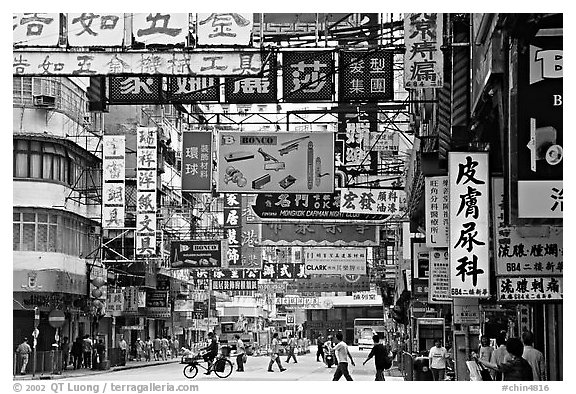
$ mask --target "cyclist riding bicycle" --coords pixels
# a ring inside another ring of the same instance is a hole
[[[217,357],[218,353],[218,345],[217,341],[213,332],[208,332],[208,336],[210,343],[208,346],[200,349],[207,352],[203,354],[203,358],[208,364],[208,369],[205,375],[210,375],[212,368],[213,361]]]

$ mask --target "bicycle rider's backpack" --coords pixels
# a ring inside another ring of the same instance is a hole
[[[214,368],[216,372],[224,372],[225,366],[225,359],[218,359],[215,363],[215,364]]]

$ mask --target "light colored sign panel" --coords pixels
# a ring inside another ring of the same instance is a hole
[[[257,193],[272,192],[307,193],[331,193],[334,188],[334,133],[276,133],[218,132],[218,191],[225,192]]]
[[[404,37],[406,49],[404,56],[404,84],[407,89],[414,88],[441,88],[443,85],[443,53],[441,49],[443,42],[443,14],[439,13],[411,13],[406,15],[404,22]]]
[[[106,313],[110,316],[121,316],[124,309],[124,292],[121,290],[109,290],[107,293],[106,309]]]
[[[197,13],[197,37],[199,45],[249,45],[253,27],[253,13]]]
[[[366,270],[367,252],[365,248],[304,248],[305,274],[366,274]]]
[[[450,245],[449,250],[451,277],[451,295],[458,297],[489,297],[489,276],[490,272],[489,261],[489,228],[488,153],[480,152],[449,152],[450,218]]]
[[[103,47],[121,46],[123,43],[125,24],[125,17],[123,13],[67,13],[67,20],[68,27],[67,36],[69,45],[75,47],[88,47],[92,46]]]
[[[260,72],[263,61],[259,52],[154,52],[149,51],[135,52],[84,52],[80,53],[66,52],[47,52],[13,51],[13,75],[21,76],[36,75],[50,76],[57,75],[87,76],[106,75],[164,75],[209,76],[254,75]]]
[[[514,301],[522,303],[529,301],[540,301],[563,300],[563,277],[497,277],[498,297],[498,301]]]
[[[155,44],[185,45],[189,30],[189,14],[185,13],[134,13],[132,16],[132,33],[136,42],[148,45]]]
[[[13,15],[13,44],[16,46],[57,46],[60,36],[60,20],[59,13],[17,13]]]
[[[433,248],[447,248],[449,235],[449,183],[447,176],[425,177],[425,206],[426,246]]]
[[[503,178],[492,178],[493,212],[493,222],[495,246],[494,251],[496,266],[496,275],[503,276],[561,276],[563,272],[563,228],[554,226],[545,227],[541,226],[538,230],[525,227],[507,226],[504,222],[504,183]]]
[[[563,180],[555,181],[518,181],[518,218],[563,218]],[[539,198],[534,198],[534,196],[539,196]]]
[[[480,315],[479,304],[477,299],[465,298],[454,298],[454,324],[480,324]]]
[[[430,258],[429,293],[428,291],[429,299],[429,303],[449,303],[452,301],[450,284],[450,269],[447,249],[433,249],[430,253]]]
[[[397,217],[405,216],[407,207],[405,191],[401,190],[371,189],[359,188],[341,188],[340,212],[351,213],[382,214]]]

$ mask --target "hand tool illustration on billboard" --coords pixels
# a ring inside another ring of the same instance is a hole
[[[334,166],[330,159],[334,156],[334,133],[320,133],[316,134],[304,133],[272,133],[221,132],[219,155],[221,162],[218,190],[224,192],[246,190],[258,192],[282,191],[288,189],[295,192],[333,192],[333,178]],[[321,183],[321,177],[327,177],[328,181]],[[306,150],[299,148],[305,143]],[[234,163],[233,167],[225,164]],[[322,163],[322,155],[326,160]]]

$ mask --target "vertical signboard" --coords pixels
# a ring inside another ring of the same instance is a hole
[[[182,142],[182,191],[193,192],[211,192],[212,188],[212,132],[187,132],[183,133]]]
[[[340,51],[339,94],[341,102],[360,101],[380,101],[393,99],[393,53],[382,51]]]
[[[310,51],[306,52],[286,52],[282,54],[283,60],[283,95],[286,102],[331,101],[334,89],[333,82],[333,65],[332,52],[325,52]]]
[[[158,44],[163,45],[185,45],[189,30],[189,14],[185,13],[134,13],[132,16],[132,31],[135,42],[150,45]]]
[[[428,303],[449,303],[452,301],[450,285],[450,269],[448,257],[448,249],[434,249],[430,251],[430,265]]]
[[[227,193],[224,196],[224,236],[228,246],[228,250],[226,254],[226,260],[223,265],[225,267],[236,267],[241,264],[242,260],[241,253],[241,241],[242,233],[241,216],[242,198],[241,194]]]
[[[253,26],[253,13],[197,13],[197,41],[198,45],[207,46],[219,46],[223,45],[227,46],[236,45],[240,45],[245,46],[250,44]]]
[[[450,219],[450,242],[449,251],[451,278],[451,295],[459,297],[486,297],[490,296],[489,287],[489,226],[488,163],[488,153],[482,152],[449,152]]]
[[[156,216],[157,202],[156,198],[157,180],[157,129],[154,127],[137,127],[137,170],[136,174],[137,178],[136,225],[136,256],[152,256],[156,254]]]
[[[17,13],[13,15],[13,43],[17,46],[57,46],[60,38],[60,17],[59,13]]]
[[[444,248],[448,247],[449,229],[449,185],[447,176],[440,176],[436,177],[425,177],[425,210],[426,246],[433,248]]]
[[[514,113],[516,117],[511,119],[510,148],[510,166],[511,206],[512,220],[525,221],[529,219],[562,219],[563,215],[563,46],[562,23],[561,19],[552,25],[541,28],[529,42],[527,50],[518,54],[517,69],[517,94],[512,100],[516,99],[517,109]]]
[[[242,207],[242,215],[241,213],[242,223],[241,250],[241,268],[253,268],[260,269],[262,266],[262,257],[261,248],[259,245],[259,228],[258,219],[252,207],[256,199],[256,195],[245,195],[242,199],[241,203]]]
[[[406,89],[414,88],[441,88],[443,85],[443,52],[440,50],[443,43],[443,13],[411,13],[406,15],[404,22],[404,38],[406,49],[404,56],[404,85]]]
[[[69,46],[77,47],[106,47],[121,46],[123,43],[125,23],[124,13],[67,13],[67,19],[68,29],[67,34]]]
[[[125,136],[121,135],[105,135],[103,138],[103,194],[102,217],[102,228],[123,228],[125,215]]]

